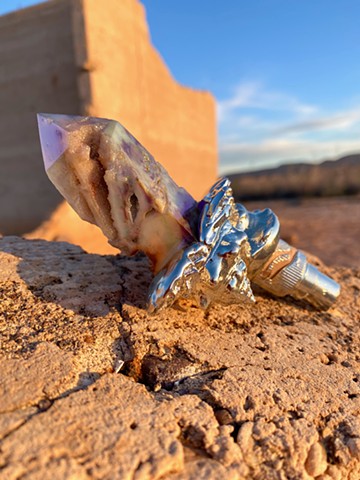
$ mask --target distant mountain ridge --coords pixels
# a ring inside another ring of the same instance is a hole
[[[328,160],[318,164],[299,163],[282,165],[276,168],[244,173],[226,175],[231,180],[235,200],[254,200],[268,198],[284,198],[318,196],[330,196],[351,195],[360,193],[360,153],[342,157],[337,160]]]

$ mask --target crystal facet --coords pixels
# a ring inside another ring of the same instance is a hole
[[[178,249],[194,240],[194,231],[197,214],[197,203],[186,190],[177,186],[164,169],[140,143],[118,122],[104,119],[60,115],[38,114],[38,121],[42,150],[46,172],[53,183],[74,209],[83,219],[100,227],[112,246],[117,247],[127,254],[132,254],[140,250],[145,252],[153,262],[156,272],[165,265]]]

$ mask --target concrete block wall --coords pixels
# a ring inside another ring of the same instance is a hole
[[[42,165],[36,122],[36,113],[40,111],[67,111],[71,114],[79,113],[80,109],[72,37],[72,15],[71,2],[64,0],[46,3],[0,17],[0,233],[23,233],[33,228],[49,215],[60,201],[60,197],[49,182]]]
[[[0,234],[20,234],[34,229],[50,216],[61,200],[43,171],[35,116],[38,111],[87,115],[117,119],[136,136],[167,169],[179,185],[183,186],[200,199],[217,176],[217,155],[215,105],[213,97],[209,93],[196,91],[178,84],[151,42],[143,6],[138,0],[109,0],[102,2],[95,0],[52,0],[39,5],[0,17],[0,178]]]

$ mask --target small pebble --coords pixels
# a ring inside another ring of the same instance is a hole
[[[220,425],[228,425],[232,423],[233,421],[233,419],[229,411],[225,409],[222,409],[215,412],[215,415]]]
[[[305,464],[305,468],[308,474],[314,477],[317,477],[322,474],[327,470],[327,457],[325,449],[323,445],[320,442],[313,444],[310,448]]]
[[[252,434],[253,430],[254,422],[249,421],[244,423],[239,430],[237,437],[237,442],[243,452],[246,452],[252,446],[253,442]]]

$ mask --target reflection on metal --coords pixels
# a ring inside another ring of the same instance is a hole
[[[340,287],[335,281],[318,271],[316,267],[308,263],[304,254],[289,245],[279,238],[279,222],[275,214],[269,209],[250,212],[241,204],[235,204],[229,180],[225,178],[218,181],[199,204],[200,215],[197,241],[180,251],[154,279],[149,291],[149,311],[154,313],[165,307],[171,306],[178,298],[194,298],[201,307],[206,308],[212,303],[230,304],[255,301],[250,284],[253,283],[278,296],[290,295],[297,299],[303,299],[319,308],[329,308],[340,294]]]
[[[150,259],[156,276],[150,288],[148,305],[150,312],[156,312],[182,298],[195,298],[199,306],[206,308],[212,303],[230,304],[255,301],[251,287],[253,283],[278,296],[290,295],[299,299],[305,299],[317,307],[328,308],[339,295],[339,285],[309,264],[303,254],[279,239],[279,221],[271,209],[249,212],[243,205],[235,203],[229,179],[224,178],[219,180],[200,203],[196,202],[188,192],[177,185],[165,170],[137,140],[118,122],[100,118],[45,114],[38,114],[40,137],[46,172],[53,183],[83,219],[99,226],[112,245],[118,247],[123,253],[132,254],[142,250]]]

